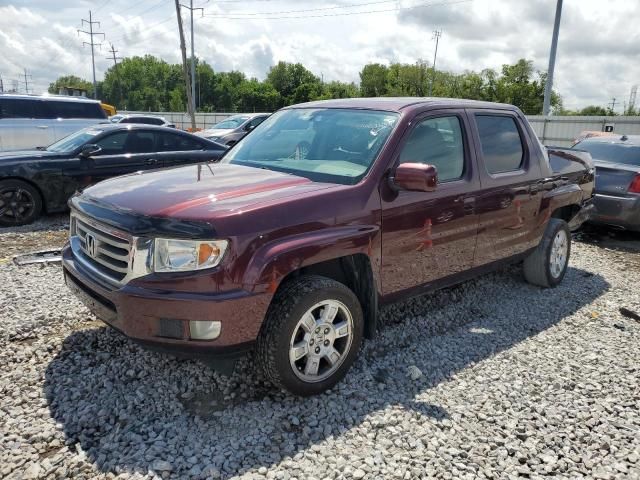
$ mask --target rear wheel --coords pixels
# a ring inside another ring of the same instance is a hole
[[[42,200],[38,191],[32,185],[19,180],[9,179],[0,181],[0,226],[5,227],[23,225],[31,223],[39,217],[42,210]]]
[[[267,377],[277,386],[297,395],[307,396],[320,393],[330,388],[343,378],[356,357],[362,341],[363,331],[363,313],[357,298],[351,290],[339,282],[321,276],[304,276],[289,282],[278,291],[269,310],[258,342],[257,351],[258,360]]]
[[[538,247],[527,258],[524,263],[524,274],[527,281],[533,284],[544,287],[555,287],[561,282],[566,272],[570,255],[571,239],[569,227],[565,221],[557,218],[551,218],[548,224],[544,235]]]

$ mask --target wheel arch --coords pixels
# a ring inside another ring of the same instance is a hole
[[[357,297],[362,308],[365,322],[365,338],[373,338],[377,329],[378,307],[379,292],[374,279],[373,271],[369,257],[363,253],[359,253],[336,258],[305,266],[291,272],[284,277],[280,284],[283,285],[289,281],[301,276],[314,275],[326,277],[346,285]]]

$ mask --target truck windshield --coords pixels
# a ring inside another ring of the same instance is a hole
[[[71,152],[75,150],[86,143],[101,132],[100,130],[85,129],[87,130],[81,130],[65,137],[50,145],[46,149],[47,151],[59,153]]]
[[[289,173],[308,178],[313,181],[347,184],[355,184],[367,173],[396,123],[400,115],[392,112],[368,110],[313,108],[281,110],[270,117],[236,145],[223,159],[223,163],[237,164]]]
[[[593,159],[603,161],[615,163],[640,166],[640,146],[638,145],[616,143],[598,142],[581,142],[574,146],[575,149],[584,150],[590,153]]]

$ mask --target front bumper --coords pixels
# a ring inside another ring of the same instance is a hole
[[[640,197],[621,197],[596,193],[594,197],[595,212],[590,221],[594,223],[610,225],[633,231],[640,231]]]
[[[229,356],[243,353],[252,348],[272,297],[271,292],[255,293],[244,290],[236,290],[203,294],[151,289],[138,286],[134,280],[117,289],[110,289],[97,281],[75,259],[71,249],[68,244],[62,251],[63,270],[67,286],[95,315],[107,324],[130,338],[152,348],[190,357]],[[190,340],[189,321],[220,321],[222,325],[221,335],[213,341]]]

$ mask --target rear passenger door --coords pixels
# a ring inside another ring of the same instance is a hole
[[[501,110],[468,110],[469,119],[473,129],[473,136],[478,156],[478,160],[481,188],[477,198],[478,236],[474,266],[480,266],[525,252],[538,244],[541,233],[541,220],[538,216],[541,200],[541,193],[538,187],[542,173],[533,151],[531,140],[523,128],[519,116],[515,111]]]
[[[217,156],[205,150],[204,145],[197,137],[176,133],[169,131],[157,131],[159,155],[163,160],[165,166],[177,166],[191,164],[210,160]]]
[[[473,263],[476,238],[477,220],[475,212],[475,192],[478,187],[477,171],[465,113],[461,110],[448,110],[439,112],[432,112],[413,121],[410,130],[405,134],[393,167],[401,163],[421,163],[434,165],[438,172],[438,184],[434,192],[403,191],[391,192],[386,184],[386,178],[381,187],[382,211],[382,279],[384,296],[391,296],[420,285],[428,285],[471,268]]]

